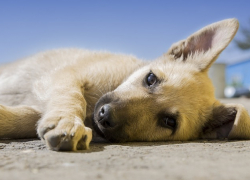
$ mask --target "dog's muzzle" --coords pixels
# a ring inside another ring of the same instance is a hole
[[[106,104],[104,105],[99,109],[98,114],[96,118],[96,119],[101,126],[107,129],[107,128],[111,128],[115,126],[115,124],[113,120],[112,119],[112,114],[110,105]]]
[[[103,104],[103,102],[99,102],[98,104],[97,102],[95,109],[93,119],[93,127],[96,132],[101,136],[106,139],[108,139],[107,134],[107,133],[110,134],[115,128],[116,124],[113,119],[112,116],[112,107],[108,104]]]
[[[125,128],[125,124],[123,120],[123,117],[120,112],[121,112],[121,108],[119,108],[119,105],[118,100],[113,94],[109,93],[107,93],[107,94],[100,98],[98,102],[96,104],[93,117],[93,127],[94,129],[99,135],[112,142],[123,142],[128,140],[128,136],[124,129]]]

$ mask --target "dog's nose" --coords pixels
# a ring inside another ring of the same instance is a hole
[[[98,121],[103,127],[107,128],[114,127],[115,125],[112,119],[111,113],[111,109],[110,105],[106,104],[107,105],[104,105],[100,108],[99,113],[99,119]]]

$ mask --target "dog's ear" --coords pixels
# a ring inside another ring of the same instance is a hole
[[[229,104],[225,105],[221,104],[218,104],[213,107],[212,113],[208,119],[208,120],[204,125],[202,129],[201,136],[201,138],[208,139],[250,139],[250,118],[244,106],[237,104]]]
[[[239,24],[236,19],[229,19],[221,21],[212,24],[203,28],[190,36],[185,40],[183,40],[175,44],[173,44],[169,51],[163,56],[172,57],[169,59],[180,62],[190,62],[195,64],[199,69],[199,70],[204,71],[208,69],[212,63],[216,60],[219,55],[227,46],[233,38],[238,30]]]

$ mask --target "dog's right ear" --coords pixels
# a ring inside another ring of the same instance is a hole
[[[250,118],[248,113],[244,106],[243,106],[239,104],[225,104],[215,103],[211,114],[208,118],[207,122],[205,123],[201,132],[201,138],[206,139],[226,139],[224,138],[231,139],[250,139]]]
[[[183,40],[173,45],[170,49],[164,56],[168,56],[169,59],[179,62],[192,63],[200,70],[203,71],[207,70],[216,59],[219,55],[227,46],[231,41],[235,35],[238,29],[239,25],[238,21],[235,19],[229,19],[221,21],[212,24],[203,28],[190,36],[185,40]]]

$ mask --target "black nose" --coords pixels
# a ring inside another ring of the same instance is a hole
[[[98,121],[103,127],[107,128],[114,127],[115,125],[112,119],[111,112],[111,107],[107,104],[105,105],[104,105],[100,108],[99,113],[99,117]]]

